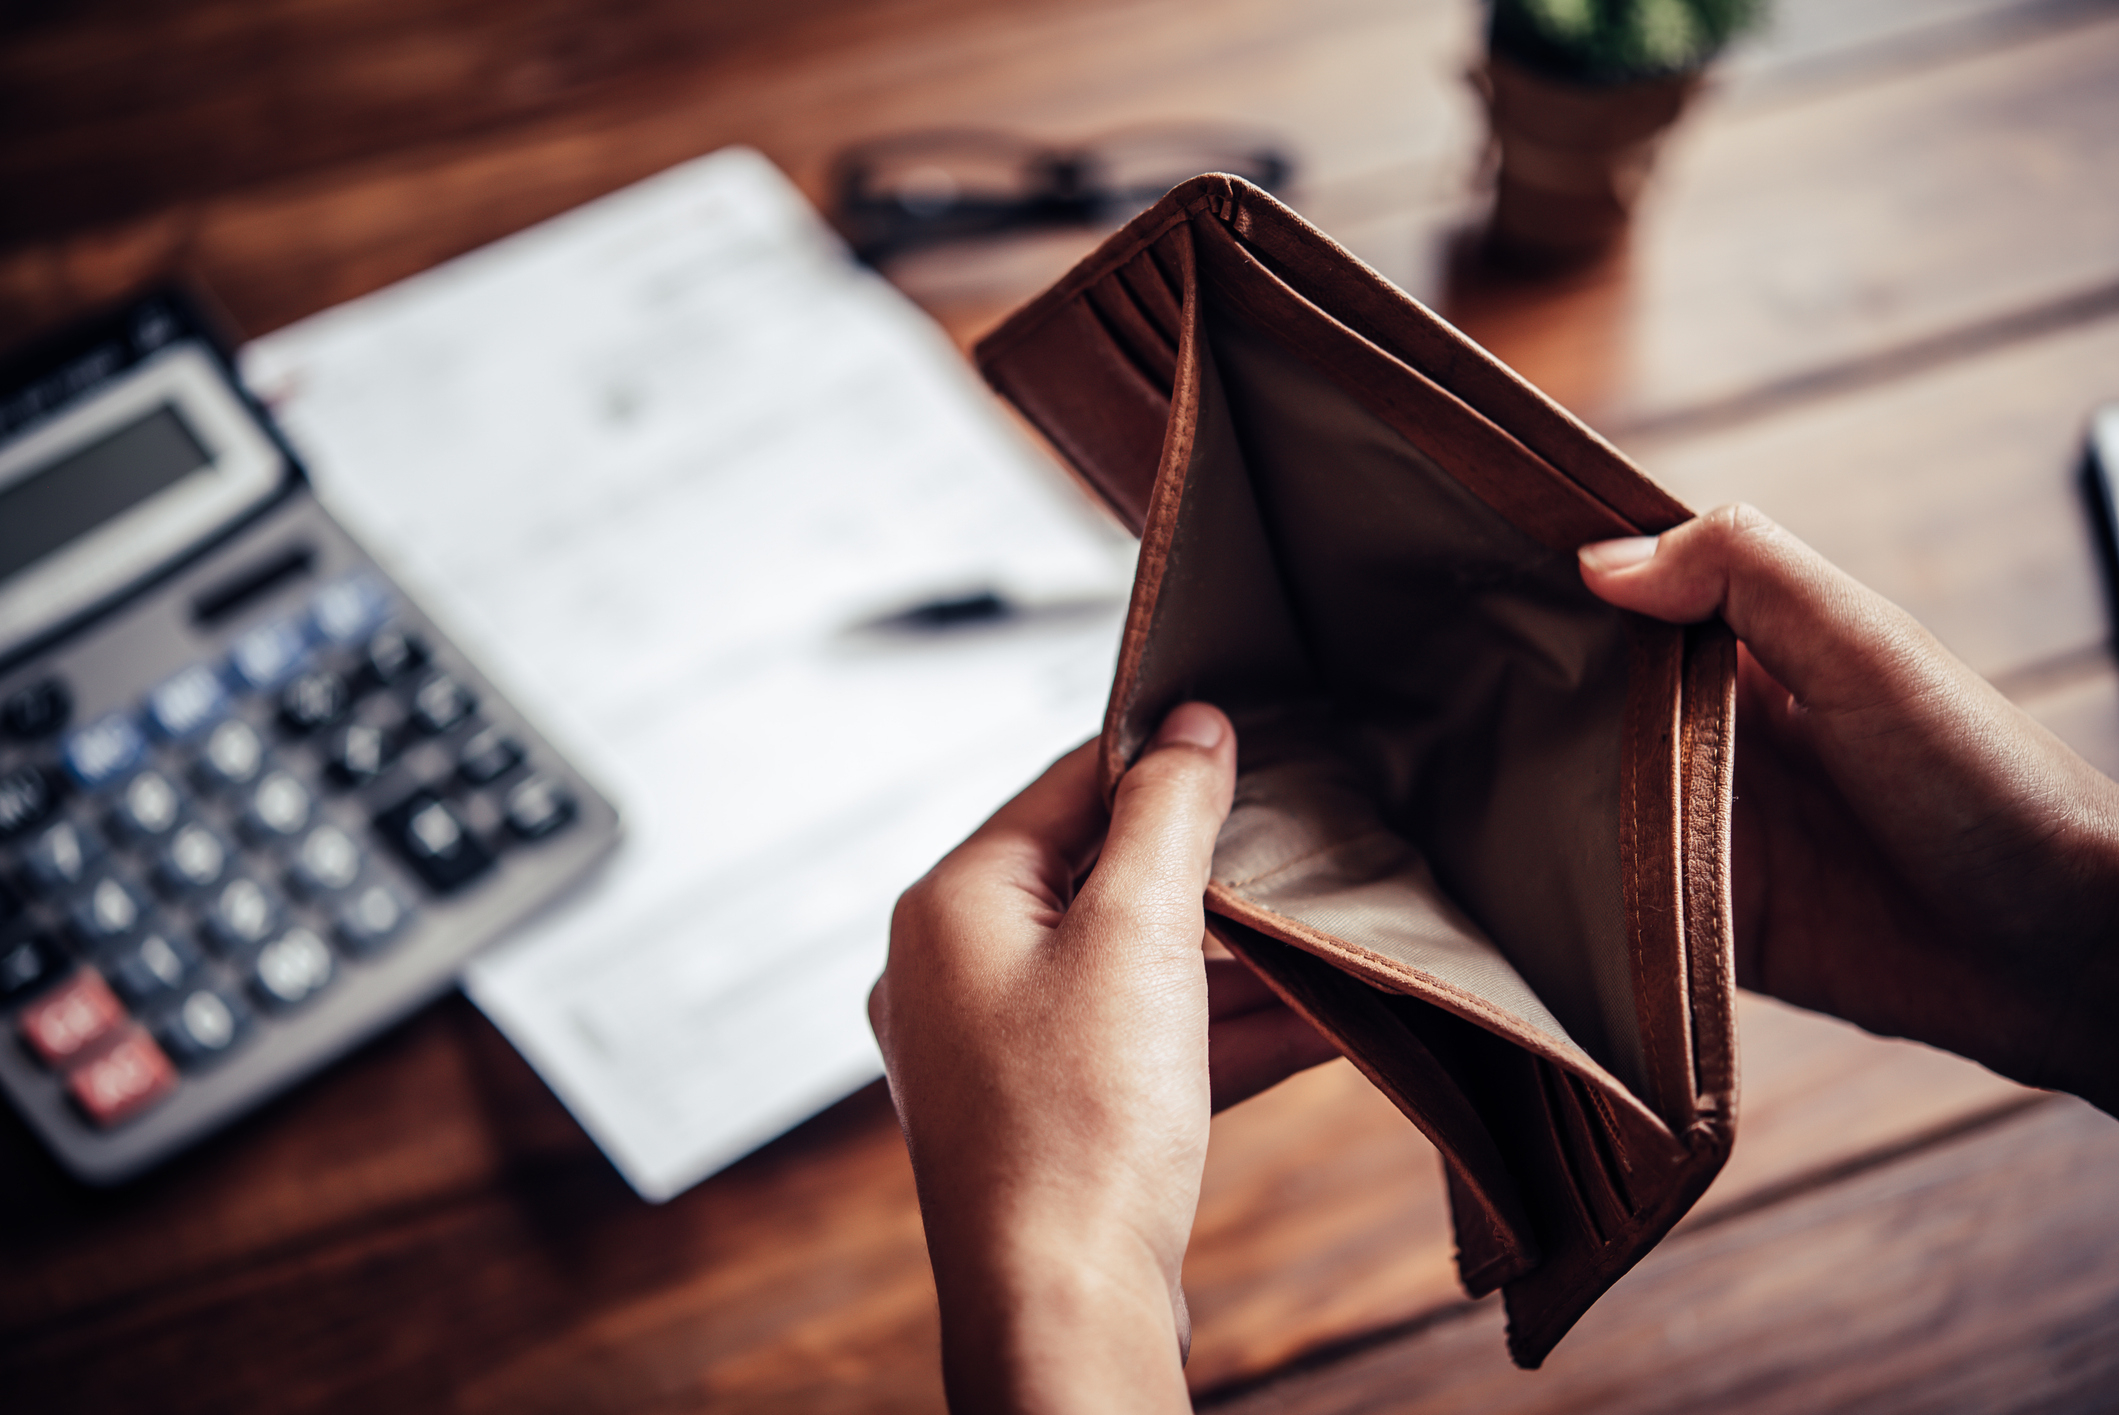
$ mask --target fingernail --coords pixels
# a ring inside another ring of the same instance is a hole
[[[1609,540],[1582,546],[1577,553],[1581,562],[1587,568],[1600,572],[1624,570],[1644,563],[1655,555],[1658,545],[1658,536],[1640,536]]]
[[[1167,714],[1150,746],[1186,745],[1207,749],[1217,747],[1224,737],[1226,729],[1222,716],[1206,704],[1194,702],[1180,705]]]

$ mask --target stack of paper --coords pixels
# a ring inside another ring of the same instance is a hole
[[[1052,757],[1097,730],[1116,647],[1132,553],[1004,419],[939,331],[880,279],[856,266],[784,177],[755,152],[728,149],[250,345],[243,368],[311,465],[321,495],[621,806],[629,838],[610,870],[568,904],[474,963],[464,982],[644,1196],[666,1198],[880,1073],[863,1003],[882,962],[894,896]],[[853,626],[916,603],[990,588],[1016,603],[1075,607],[927,635],[865,632]]]

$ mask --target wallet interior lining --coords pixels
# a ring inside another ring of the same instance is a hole
[[[1585,592],[1571,557],[1529,537],[1275,335],[1229,313],[1205,315],[1189,471],[1126,714],[1128,744],[1138,744],[1167,707],[1186,696],[1208,697],[1237,713],[1243,754],[1236,806],[1216,857],[1215,879],[1247,900],[1407,970],[1472,995],[1547,1038],[1553,1051],[1592,1060],[1645,1100],[1649,1096],[1619,873],[1619,727],[1625,710],[1627,645],[1622,616]]]

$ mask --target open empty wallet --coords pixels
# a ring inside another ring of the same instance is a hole
[[[1443,1156],[1463,1285],[1473,1296],[1504,1289],[1512,1357],[1529,1368],[1689,1209],[1724,1162],[1733,1141],[1736,1078],[1728,863],[1736,654],[1724,625],[1666,626],[1610,607],[1583,588],[1574,553],[1586,541],[1666,530],[1690,513],[1572,416],[1257,188],[1229,176],[1201,176],[1175,189],[978,345],[979,366],[1143,541],[1102,747],[1108,791],[1175,703],[1203,698],[1227,709],[1239,731],[1239,778],[1206,898],[1211,932],[1320,1029],[1433,1141]]]

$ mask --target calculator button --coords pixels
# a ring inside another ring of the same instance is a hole
[[[353,643],[379,623],[389,609],[390,595],[378,577],[368,572],[357,572],[325,586],[317,592],[311,604],[311,619],[319,638],[336,643]]]
[[[227,694],[218,675],[205,665],[193,665],[157,687],[147,697],[147,711],[150,721],[163,737],[174,740],[190,737],[224,715],[228,707]]]
[[[343,716],[352,701],[346,681],[339,674],[326,670],[315,670],[300,675],[287,684],[280,696],[279,717],[285,728],[299,735],[306,735],[331,724]]]
[[[244,829],[252,838],[261,842],[292,837],[309,824],[312,812],[312,800],[308,789],[291,775],[283,771],[272,771],[263,778],[252,793],[243,818]]]
[[[140,899],[119,879],[106,875],[98,880],[76,900],[70,914],[73,932],[83,943],[91,946],[110,942],[131,933],[141,923],[143,908]]]
[[[506,824],[502,804],[482,794],[457,799],[453,804],[461,821],[474,838],[487,842],[498,848]]]
[[[176,787],[161,772],[150,770],[138,774],[124,787],[111,814],[111,822],[120,834],[138,840],[152,839],[164,835],[175,826],[182,812],[183,800]]]
[[[357,953],[373,953],[397,937],[410,919],[410,910],[394,891],[382,884],[370,884],[353,896],[338,912],[335,929],[342,942]]]
[[[140,728],[128,714],[110,714],[70,735],[61,752],[69,771],[85,786],[95,788],[128,770],[140,759],[146,744]]]
[[[576,808],[574,800],[564,789],[545,777],[533,776],[520,783],[507,794],[506,819],[510,830],[518,837],[527,840],[539,839],[554,833],[573,820]]]
[[[208,827],[193,822],[178,830],[158,857],[156,868],[157,879],[170,891],[180,893],[206,888],[220,881],[226,872],[230,847]]]
[[[99,1126],[110,1127],[156,1104],[175,1087],[177,1077],[168,1057],[144,1031],[134,1031],[108,1050],[72,1071],[67,1078],[67,1087],[84,1112]]]
[[[231,653],[230,667],[237,682],[254,690],[263,690],[277,686],[298,669],[308,648],[306,635],[299,621],[289,618],[260,625],[237,640]]]
[[[465,746],[459,761],[458,774],[468,784],[479,786],[490,784],[522,761],[525,754],[520,743],[495,728],[489,728],[475,735]]]
[[[191,992],[163,1018],[156,1030],[159,1038],[179,1065],[190,1068],[209,1063],[232,1050],[242,1037],[248,1013],[238,1001],[216,989],[204,986]]]
[[[296,926],[261,948],[253,969],[253,982],[258,993],[267,1003],[279,1006],[291,1006],[302,1002],[324,988],[334,977],[333,957],[327,944],[315,933],[306,927]]]
[[[279,906],[272,894],[254,880],[239,876],[222,886],[214,896],[205,914],[204,925],[210,940],[224,953],[244,952],[260,944],[271,935],[279,919]]]
[[[81,882],[89,869],[103,854],[103,843],[92,829],[84,825],[62,821],[48,827],[24,852],[22,858],[27,878],[42,892],[48,894],[61,892]]]
[[[352,838],[336,826],[322,825],[310,831],[303,840],[289,875],[297,888],[312,897],[339,892],[350,887],[357,881],[363,862],[362,850]]]
[[[33,828],[48,818],[57,805],[61,795],[62,781],[55,773],[35,763],[25,763],[0,774],[0,842],[12,838]]]
[[[491,865],[494,856],[469,831],[460,817],[445,803],[430,792],[422,791],[382,814],[376,820],[376,828],[431,889],[443,894],[466,883]]]
[[[125,1025],[129,1014],[98,972],[85,968],[23,1010],[18,1020],[18,1029],[25,1042],[48,1065],[61,1068]]]
[[[386,686],[403,679],[428,661],[429,652],[424,642],[418,635],[399,626],[389,626],[379,631],[370,639],[363,656],[363,676],[373,685]]]
[[[477,698],[470,690],[449,674],[437,674],[424,682],[415,694],[412,703],[411,722],[426,735],[440,735],[463,723],[477,707]]]
[[[53,735],[64,727],[71,714],[73,704],[71,693],[60,679],[48,678],[14,691],[0,706],[0,725],[10,737],[32,741]]]
[[[101,964],[112,987],[128,1004],[138,1009],[178,988],[200,960],[194,947],[179,936],[155,930],[102,954]]]
[[[195,773],[201,783],[209,787],[242,786],[254,780],[262,769],[264,758],[264,745],[256,730],[247,722],[232,718],[216,727],[207,739],[204,750],[195,767]]]
[[[324,752],[329,776],[344,786],[361,786],[373,781],[397,759],[402,746],[402,733],[396,726],[373,722],[358,722],[345,727],[331,737]]]
[[[57,945],[46,935],[35,935],[0,945],[0,1002],[25,995],[51,982],[65,965],[65,960]]]

